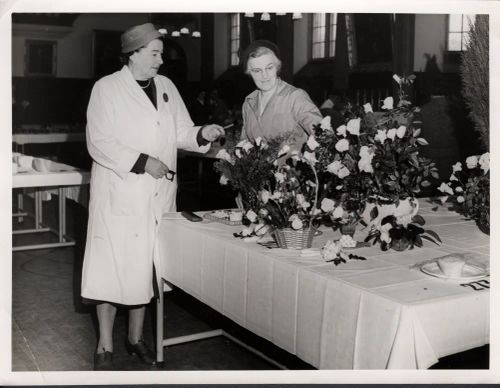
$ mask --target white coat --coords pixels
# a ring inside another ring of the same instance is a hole
[[[181,97],[173,83],[165,77],[157,75],[154,79],[157,92],[157,109],[135,80],[128,67],[124,66],[121,70],[99,80],[93,87],[87,113],[87,147],[93,160],[90,188],[89,219],[82,277],[82,297],[128,305],[148,304],[153,295],[153,262],[158,275],[162,273],[157,241],[158,231],[163,212],[176,211],[177,181],[170,182],[165,178],[155,179],[148,174],[137,174],[130,172],[141,153],[158,158],[172,170],[176,172],[177,148],[200,152],[207,152],[210,146],[198,147],[196,137],[200,127],[194,127]]]

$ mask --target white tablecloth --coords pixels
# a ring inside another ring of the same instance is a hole
[[[431,277],[409,266],[453,252],[460,252],[485,267],[489,268],[489,237],[481,233],[474,224],[443,208],[433,213],[428,205],[421,204],[421,213],[427,220],[426,227],[438,233],[444,242],[440,247],[425,241],[424,247],[399,253],[393,251],[383,252],[377,247],[355,249],[353,253],[367,257],[366,261],[353,261],[337,266],[323,261],[318,257],[303,258],[297,251],[270,249],[234,238],[232,233],[241,229],[217,223],[194,223],[184,220],[163,220],[161,230],[162,277],[244,327],[320,369],[418,369],[427,368],[437,362],[438,358],[489,343],[489,288],[476,291],[471,287],[460,285],[465,282]],[[323,235],[315,238],[314,246],[321,247],[327,239],[334,239],[334,232],[325,230]]]
[[[27,144],[44,143],[53,143],[76,142],[85,142],[85,133],[55,133],[37,134],[33,133],[29,134],[13,134],[12,138],[12,142],[21,145]]]
[[[82,170],[66,164],[50,161],[50,167],[51,171],[47,172],[40,172],[33,169],[17,173],[12,176],[12,188],[46,188],[64,186],[66,187],[65,192],[66,197],[75,201],[84,206],[88,205],[88,190],[81,190],[81,186],[90,183],[90,172]],[[57,194],[57,190],[48,190],[45,192]]]

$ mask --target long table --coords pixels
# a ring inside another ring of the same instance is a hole
[[[465,254],[468,259],[489,271],[489,237],[480,232],[475,224],[444,208],[433,211],[430,204],[421,203],[421,213],[427,221],[426,227],[437,232],[443,241],[441,247],[426,241],[424,247],[402,252],[389,251],[383,252],[377,247],[358,248],[352,252],[365,257],[366,261],[353,260],[338,266],[325,262],[319,257],[302,257],[299,251],[269,248],[234,238],[231,233],[242,229],[217,223],[194,223],[181,219],[163,219],[160,231],[161,274],[163,278],[240,325],[320,369],[425,369],[437,362],[439,358],[489,343],[489,277],[475,281],[459,281],[429,276],[413,265],[454,252]],[[314,247],[321,247],[327,240],[340,237],[325,228],[323,235],[315,238]]]
[[[50,172],[40,172],[33,170],[18,173],[13,175],[12,180],[12,185],[13,189],[22,188],[34,188],[35,192],[34,196],[35,202],[35,227],[31,229],[26,229],[14,230],[12,234],[19,234],[45,232],[49,231],[55,233],[59,241],[52,243],[36,244],[12,247],[12,251],[16,251],[70,246],[75,245],[74,240],[66,234],[66,197],[78,198],[81,192],[79,186],[88,184],[90,180],[90,172],[78,169],[72,166],[56,162],[50,161]],[[42,199],[42,192],[48,190],[56,190],[58,197],[58,229],[55,230],[43,224]],[[23,216],[28,214],[23,212],[22,205],[22,199],[18,203],[18,211],[22,212],[13,216]],[[75,187],[79,187],[71,193],[68,190]]]

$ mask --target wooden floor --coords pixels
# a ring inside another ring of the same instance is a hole
[[[96,343],[95,309],[81,303],[79,292],[84,238],[86,226],[86,209],[68,200],[68,231],[77,238],[77,247],[16,252],[12,255],[12,371],[87,371],[93,369],[93,355]],[[165,315],[165,337],[175,336],[222,327],[258,348],[291,369],[311,369],[311,366],[241,328],[182,292],[166,293]],[[257,370],[276,369],[276,367],[234,343],[222,337],[164,348],[165,370]],[[442,359],[433,369],[487,369],[489,361],[489,346],[479,348]],[[150,370],[126,353],[124,346],[126,327],[126,311],[120,311],[116,318],[114,337],[114,358],[116,370]],[[145,329],[145,340],[152,345],[154,340],[154,309],[148,306]],[[44,202],[44,211],[50,222],[54,222],[57,199],[53,198],[50,202]],[[13,240],[14,245],[34,241],[35,237],[17,234]],[[13,229],[29,227],[30,220],[26,218],[23,224],[13,220]],[[39,236],[35,239],[47,239],[49,236]]]

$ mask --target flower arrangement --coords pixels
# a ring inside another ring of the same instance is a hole
[[[336,266],[349,260],[365,260],[367,258],[353,254],[350,254],[345,251],[345,248],[353,247],[352,242],[356,243],[353,239],[346,236],[335,242],[330,240],[326,242],[326,243],[321,250],[321,256],[324,261],[329,262],[333,262]]]
[[[366,243],[373,239],[373,244],[380,243],[382,251],[385,251],[391,248],[397,251],[402,251],[408,248],[413,250],[414,246],[423,247],[423,239],[430,241],[436,244],[441,243],[439,236],[433,230],[426,230],[421,227],[425,224],[425,220],[419,215],[415,215],[404,221],[394,215],[390,215],[385,217],[381,220],[379,228],[373,228],[365,240]]]
[[[490,155],[488,152],[478,156],[470,156],[465,160],[465,169],[460,161],[452,166],[452,173],[447,183],[443,182],[438,188],[445,196],[441,197],[443,202],[447,201],[453,203],[455,209],[462,214],[476,221],[477,224],[484,233],[489,234],[490,188],[490,174],[489,169],[490,159]]]
[[[399,92],[396,108],[392,97],[387,97],[382,103],[383,115],[376,116],[369,103],[364,105],[362,109],[355,109],[347,112],[345,124],[333,130],[328,117],[315,127],[314,137],[319,146],[317,151],[320,180],[324,186],[325,195],[321,205],[324,211],[330,210],[330,216],[337,226],[368,221],[377,217],[377,208],[373,208],[369,220],[362,219],[368,203],[374,203],[378,205],[399,204],[401,200],[417,197],[422,188],[432,185],[428,179],[439,177],[435,164],[427,158],[419,155],[420,147],[429,144],[421,135],[420,121],[415,120],[415,115],[420,110],[410,104],[405,90],[413,83],[415,76],[403,77],[393,76],[399,87]]]
[[[295,230],[313,227],[313,221],[320,217],[321,211],[317,208],[319,192],[319,184],[317,172],[315,166],[316,160],[314,154],[309,152],[301,153],[293,151],[283,164],[275,163],[272,172],[272,178],[268,181],[268,185],[258,192],[259,207],[257,216],[266,223],[276,229],[291,228]],[[288,147],[284,146],[280,153],[289,151]]]
[[[220,185],[226,185],[230,184],[233,189],[241,193],[244,207],[247,210],[252,209],[257,211],[257,194],[268,182],[273,176],[274,163],[283,155],[279,155],[279,152],[282,147],[282,138],[276,138],[269,141],[258,138],[253,142],[246,140],[242,140],[233,147],[229,145],[218,152],[215,158],[219,159],[214,165],[215,170],[220,174]]]

